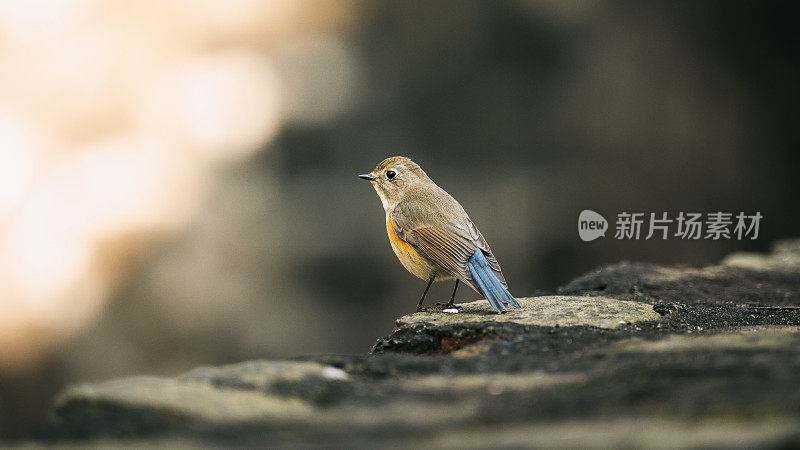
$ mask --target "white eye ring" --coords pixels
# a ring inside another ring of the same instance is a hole
[[[396,171],[392,170],[388,170],[387,172],[386,170],[386,175],[387,179],[391,179],[395,178],[396,174],[397,174]]]

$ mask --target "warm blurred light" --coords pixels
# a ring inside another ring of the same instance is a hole
[[[87,18],[97,6],[98,0],[27,0],[25,1],[8,1],[0,2],[0,36],[26,37],[42,39],[42,33],[59,33],[66,27],[77,24],[82,20]]]
[[[247,35],[264,26],[266,16],[276,16],[283,20],[298,7],[300,2],[285,1],[241,0],[230,0],[226,1],[212,0],[174,0],[158,6],[167,8],[168,13],[183,16],[182,25],[189,28],[198,35],[207,39],[225,37]]]
[[[0,1],[0,158],[0,349],[0,370],[32,367],[50,348],[90,323],[151,238],[185,225],[192,219],[220,168],[263,149],[285,120],[314,120],[313,112],[326,117],[341,109],[343,92],[353,78],[346,67],[354,61],[342,44],[324,35],[347,24],[353,6],[348,2],[273,0],[170,0],[147,2],[76,0]],[[286,61],[275,50],[311,33],[318,43],[294,55],[300,72],[276,70],[276,60]],[[286,117],[285,90],[302,91],[303,87],[286,79],[314,72],[302,114]]]
[[[280,122],[280,84],[272,68],[266,59],[254,52],[237,52],[237,53],[207,56],[175,64],[167,69],[144,99],[141,109],[137,111],[142,131],[191,151],[210,161],[232,160],[246,156],[255,151],[274,134]]]
[[[0,224],[13,207],[20,202],[32,183],[36,167],[38,149],[37,137],[31,129],[4,114],[0,114]]]

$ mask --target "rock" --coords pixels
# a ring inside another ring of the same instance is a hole
[[[287,447],[412,447],[435,448],[541,447],[597,448],[620,447],[800,447],[800,314],[799,240],[779,243],[771,255],[733,254],[721,264],[704,268],[671,267],[629,263],[608,266],[575,279],[560,291],[566,295],[522,298],[523,310],[497,314],[483,301],[467,303],[459,313],[425,312],[400,317],[397,330],[378,340],[370,355],[315,355],[288,361],[251,361],[227,366],[199,368],[176,378],[139,377],[73,386],[59,396],[51,420],[31,446],[108,448]]]
[[[646,340],[636,338],[620,342],[614,346],[614,351],[623,353],[630,352],[669,352],[678,353],[690,351],[702,352],[711,351],[760,350],[785,351],[791,351],[800,347],[800,327],[768,326],[742,327],[730,331],[709,335],[673,335],[657,340]]]
[[[486,300],[482,300],[459,305],[462,309],[459,314],[453,314],[441,312],[423,312],[406,315],[397,320],[398,327],[405,327],[423,324],[434,326],[479,323],[510,323],[522,325],[545,326],[573,326],[584,325],[610,329],[618,327],[621,322],[630,323],[634,322],[656,320],[661,316],[652,310],[652,305],[639,302],[627,301],[604,297],[556,296],[544,296],[538,297],[517,299],[523,309],[511,307],[500,315],[492,309]]]
[[[511,307],[500,315],[484,300],[459,305],[463,309],[457,314],[438,312],[421,312],[404,316],[397,320],[398,329],[390,335],[380,339],[373,348],[372,353],[397,352],[445,354],[458,351],[460,356],[466,354],[466,347],[470,347],[469,352],[491,352],[493,347],[512,341],[543,342],[543,338],[535,339],[526,335],[531,327],[590,327],[604,329],[614,329],[626,324],[660,319],[660,315],[653,310],[653,306],[645,303],[602,297],[562,296],[544,296],[517,299],[523,309]]]
[[[285,420],[298,420],[309,415],[313,410],[313,403],[326,403],[345,389],[347,375],[339,369],[312,362],[249,361],[244,363],[214,368],[210,367],[199,368],[175,379],[140,377],[74,386],[66,390],[55,403],[59,419],[47,433],[65,433],[75,436],[91,435],[98,423],[109,422],[116,425],[110,434],[132,435],[155,432],[196,423],[211,425],[257,421],[269,417]]]
[[[263,395],[259,392],[223,387],[181,379],[168,379],[152,377],[131,378],[76,386],[68,389],[57,403],[57,408],[64,410],[80,407],[84,413],[104,414],[117,409],[127,409],[147,417],[139,418],[140,426],[135,431],[148,431],[149,423],[158,428],[162,420],[166,424],[193,421],[213,423],[232,423],[253,420],[269,416],[280,416],[290,419],[299,417],[311,411],[309,405],[297,399],[280,396]]]
[[[583,294],[623,296],[647,302],[710,303],[761,306],[779,306],[800,305],[800,240],[785,240],[777,243],[769,255],[746,253],[733,254],[724,260],[722,264],[703,268],[669,267],[646,263],[634,263],[626,262],[603,267],[577,278],[558,290],[559,294]]]
[[[286,397],[295,397],[316,403],[327,403],[346,392],[347,373],[337,368],[312,362],[301,363],[297,362],[267,361],[261,360],[219,367],[204,367],[196,369],[180,377],[181,381],[209,384],[218,387],[260,391],[264,393]]]
[[[800,268],[800,240],[784,240],[776,243],[771,254],[767,255],[756,253],[747,253],[743,252],[731,254],[723,260],[722,265],[749,269],[759,271],[786,272],[792,272],[796,273]]]
[[[445,430],[433,439],[422,442],[430,448],[470,448],[474,449],[499,448],[582,448],[590,449],[633,448],[664,449],[708,447],[717,448],[762,448],[772,443],[784,443],[788,446],[798,441],[799,420],[773,420],[769,419],[749,421],[723,420],[693,422],[689,420],[622,419],[576,420],[553,424],[535,424],[530,426],[488,427],[471,431],[455,430]]]

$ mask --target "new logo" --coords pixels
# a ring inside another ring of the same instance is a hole
[[[588,209],[581,212],[578,219],[578,231],[580,238],[584,241],[592,241],[600,237],[604,237],[605,233],[608,228],[608,223],[604,217],[598,213]]]

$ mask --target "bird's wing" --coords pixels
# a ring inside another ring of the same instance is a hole
[[[504,287],[507,287],[499,265],[487,243],[475,225],[467,218],[465,224],[461,224],[449,222],[437,225],[418,223],[407,213],[402,206],[398,205],[391,214],[392,223],[395,231],[399,237],[410,244],[419,252],[477,291],[477,287],[467,266],[469,260],[477,249],[481,249],[486,258],[488,264]]]

